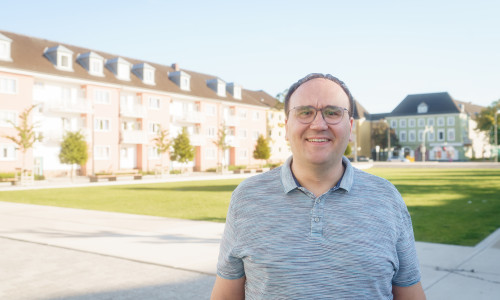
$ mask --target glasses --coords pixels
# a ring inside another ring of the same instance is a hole
[[[321,111],[321,113],[325,122],[330,125],[335,125],[341,122],[343,118],[344,112],[345,111],[349,112],[347,108],[340,107],[334,106],[327,106],[320,109],[316,108],[312,106],[296,106],[289,111],[294,111],[294,115],[300,123],[305,124],[309,124],[315,120],[318,111]]]

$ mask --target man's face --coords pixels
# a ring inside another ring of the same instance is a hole
[[[341,87],[334,82],[330,80],[322,78],[317,78],[306,82],[299,87],[291,96],[289,104],[290,111],[286,123],[286,137],[289,142],[293,156],[294,162],[303,164],[322,165],[331,165],[340,161],[349,141],[353,120],[349,116],[346,110],[339,124],[331,125],[326,123],[320,111],[318,111],[314,120],[309,124],[303,124],[296,118],[294,107],[301,106],[311,106],[320,109],[330,105],[350,109],[348,97]]]

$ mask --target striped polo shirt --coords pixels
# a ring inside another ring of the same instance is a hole
[[[246,276],[245,293],[246,299],[392,299],[392,285],[409,286],[420,282],[419,264],[416,255],[411,219],[405,204],[396,188],[389,181],[354,168],[344,156],[343,163],[346,167],[343,177],[337,186],[318,197],[295,182],[290,167],[291,157],[283,166],[245,180],[234,190],[228,212],[224,234],[221,242],[217,273],[221,278],[236,279]]]

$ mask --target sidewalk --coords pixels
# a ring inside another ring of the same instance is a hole
[[[225,224],[75,209],[0,202],[0,256],[0,299],[69,299],[73,300],[94,299],[208,299],[214,280],[219,243]],[[500,229],[474,247],[469,247],[417,242],[417,248],[422,270],[422,282],[428,299],[500,299]],[[118,181],[112,184],[152,182],[144,179],[140,181]],[[221,178],[203,175],[185,180]],[[91,184],[82,180],[69,186]],[[7,187],[8,191],[24,187]],[[67,182],[58,187],[68,187]],[[52,182],[51,187],[58,186]]]

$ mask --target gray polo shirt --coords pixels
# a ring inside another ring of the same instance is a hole
[[[392,299],[392,285],[409,286],[420,282],[420,272],[416,254],[411,220],[405,204],[396,188],[388,181],[352,167],[344,156],[343,161],[346,169],[340,184],[318,197],[303,187],[298,187],[293,178],[290,167],[291,157],[283,166],[245,180],[234,190],[229,208],[224,234],[221,243],[217,272],[221,278],[236,279],[246,275],[245,299]]]

